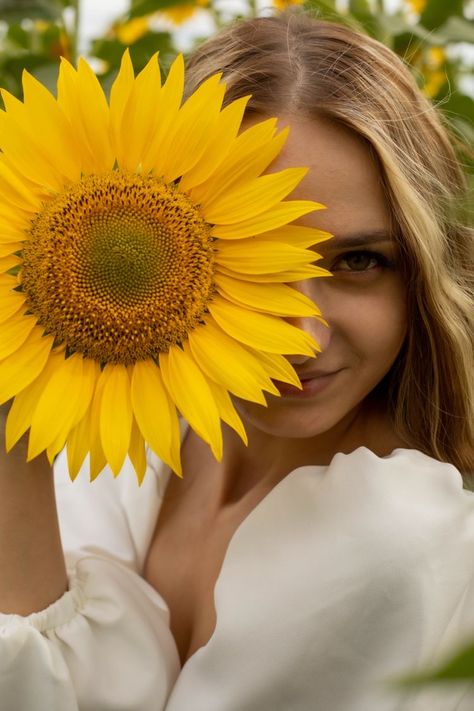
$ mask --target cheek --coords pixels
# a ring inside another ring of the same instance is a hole
[[[405,293],[398,279],[394,283],[389,285],[380,293],[361,296],[353,300],[350,309],[350,318],[345,319],[345,334],[362,360],[382,377],[392,364],[400,350],[405,338],[407,327],[407,314]],[[349,315],[349,310],[345,313]]]

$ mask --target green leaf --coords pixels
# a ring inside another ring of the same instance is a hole
[[[305,9],[312,10],[318,10],[321,17],[325,16],[333,18],[339,14],[336,10],[335,0],[307,0],[304,4]]]
[[[464,5],[463,0],[428,0],[427,4],[420,17],[420,23],[425,27],[430,30],[438,28],[446,22],[449,17],[456,15],[462,17],[464,13]]]
[[[463,18],[455,16],[449,18],[445,24],[436,31],[445,41],[452,42],[465,42],[474,43],[474,23]]]
[[[25,18],[36,19],[56,20],[60,18],[62,14],[62,6],[60,2],[56,0],[0,0],[0,18],[7,23],[18,22]]]
[[[419,24],[408,23],[406,19],[401,15],[380,15],[379,22],[385,31],[389,32],[396,38],[401,36],[410,37],[413,39],[418,38],[431,45],[444,45],[445,43],[442,35],[438,32],[429,31],[424,27]]]
[[[466,138],[468,143],[472,141],[472,145],[474,145],[474,99],[456,91],[451,94],[448,99],[444,102],[440,108],[442,112],[450,122],[459,120],[460,118],[465,128]]]
[[[14,45],[25,50],[28,50],[30,43],[30,33],[25,30],[20,24],[14,23],[9,25],[8,30],[6,34],[6,40],[8,44]]]
[[[137,72],[141,70],[156,51],[160,51],[160,66],[166,70],[167,66],[176,52],[173,46],[171,35],[165,32],[152,32],[150,31],[133,43],[129,48],[134,67]],[[105,38],[95,40],[92,45],[91,51],[92,55],[105,61],[108,65],[109,69],[102,82],[106,86],[109,84],[108,77],[111,73],[115,74],[119,67],[126,46],[116,38],[112,39]]]
[[[456,654],[442,666],[433,671],[410,675],[400,680],[401,685],[405,687],[417,686],[422,684],[446,682],[456,682],[470,680],[474,680],[474,645],[473,643]]]
[[[180,5],[195,4],[190,0],[132,0],[129,16],[131,18],[147,15],[166,8]]]

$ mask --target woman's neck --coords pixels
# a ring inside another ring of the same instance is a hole
[[[217,509],[234,504],[248,497],[260,497],[279,483],[285,476],[298,467],[309,465],[328,465],[337,452],[349,453],[361,446],[366,446],[380,456],[385,456],[398,446],[403,446],[403,442],[397,438],[386,416],[371,406],[352,411],[330,430],[314,437],[302,438],[291,438],[277,437],[258,428],[250,423],[245,423],[248,439],[248,446],[244,445],[236,433],[227,426],[223,425],[224,455],[221,463],[215,460],[208,447],[194,432],[189,431],[183,444],[183,466],[185,487],[199,487],[206,502]]]

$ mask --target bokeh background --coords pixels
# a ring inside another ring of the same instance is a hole
[[[156,51],[160,50],[160,64],[165,70],[178,51],[188,53],[199,43],[230,22],[243,17],[261,16],[279,12],[292,5],[300,5],[323,18],[342,22],[365,32],[386,44],[402,57],[413,73],[421,89],[440,110],[454,137],[458,153],[474,191],[474,0],[0,0],[0,86],[22,99],[21,75],[26,68],[54,92],[60,56],[75,62],[81,54],[91,62],[107,93],[117,72],[124,49],[129,46],[136,70],[141,69]],[[450,660],[437,672],[428,674],[428,682],[455,682],[461,679],[474,679],[474,643]],[[420,674],[409,683],[426,683],[427,678]]]

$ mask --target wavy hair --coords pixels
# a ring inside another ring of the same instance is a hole
[[[473,233],[460,220],[459,205],[466,195],[466,181],[441,116],[419,90],[414,79],[400,58],[380,42],[339,24],[317,19],[297,10],[276,16],[236,22],[200,46],[188,60],[187,93],[193,91],[206,77],[220,70],[228,87],[226,102],[251,94],[247,112],[273,116],[281,112],[308,117],[322,115],[351,129],[370,145],[379,168],[400,251],[402,272],[406,283],[408,310],[407,338],[391,370],[376,389],[386,397],[395,431],[410,445],[442,461],[450,462],[466,475],[474,470],[474,352]]]

